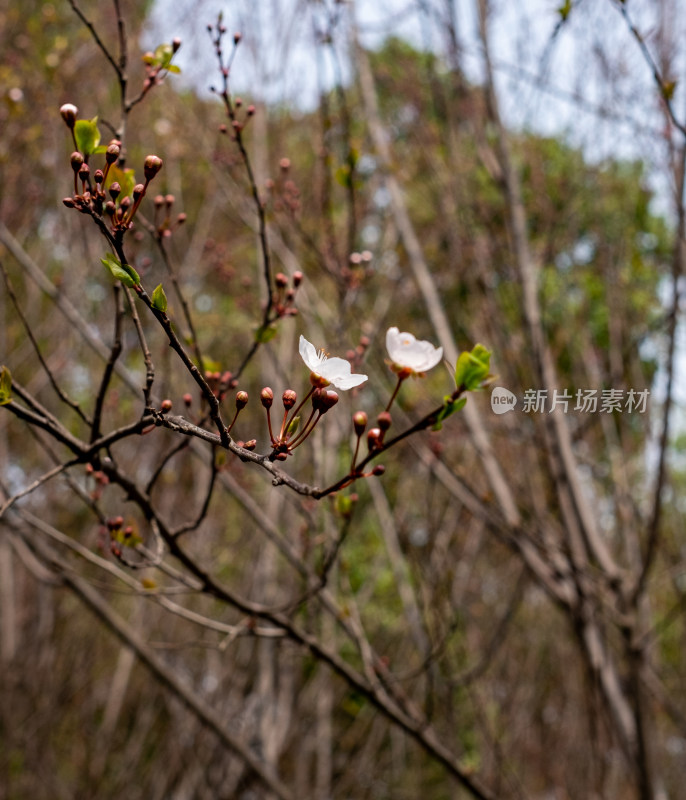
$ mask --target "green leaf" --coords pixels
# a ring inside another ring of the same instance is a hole
[[[265,326],[260,326],[255,332],[255,341],[260,344],[264,344],[272,340],[277,335],[277,328],[272,324]]]
[[[338,184],[345,188],[350,188],[351,184],[351,168],[349,164],[345,164],[338,167],[334,174],[335,179]]]
[[[335,498],[335,509],[337,513],[344,517],[349,517],[352,511],[353,503],[349,495],[338,493]]]
[[[74,135],[78,150],[86,156],[90,155],[94,152],[100,141],[100,133],[97,124],[97,116],[91,120],[77,120],[74,126]]]
[[[134,268],[127,264],[123,264],[114,256],[109,252],[101,261],[115,279],[121,281],[121,283],[130,288],[136,285],[140,285],[140,279],[138,274]]]
[[[557,9],[562,21],[565,22],[569,16],[571,12],[573,4],[572,0],[565,0],[562,6]]]
[[[181,74],[181,68],[178,66],[173,64],[169,64],[164,68],[170,73],[177,74]]]
[[[294,436],[297,431],[298,430],[301,418],[300,416],[296,416],[296,417],[292,419],[288,426],[287,430],[287,434],[289,437]]]
[[[202,361],[202,367],[205,372],[220,372],[222,369],[222,364],[218,361],[211,358],[207,356],[203,356]]]
[[[6,405],[12,400],[11,393],[12,379],[10,371],[5,365],[0,368],[0,405]]]
[[[463,408],[468,400],[465,396],[453,401],[450,396],[444,396],[444,405],[437,414],[436,420],[431,430],[440,430],[442,426],[442,422],[450,416]]]
[[[164,44],[160,44],[156,49],[154,54],[156,62],[160,67],[165,68],[169,65],[173,56],[173,49],[171,44],[166,43]]]
[[[113,165],[108,172],[108,177],[106,183],[107,190],[113,182],[118,182],[121,187],[120,199],[126,196],[131,196],[136,183],[134,170],[130,168],[122,170],[118,165]]]
[[[456,365],[455,374],[455,381],[458,388],[463,386],[467,391],[472,391],[480,388],[481,384],[489,375],[489,368],[491,352],[480,344],[476,344],[470,353],[466,351],[460,354]]]
[[[161,283],[154,290],[152,294],[151,300],[153,308],[163,313],[167,311],[168,304],[166,295]]]

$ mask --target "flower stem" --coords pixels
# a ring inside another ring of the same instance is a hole
[[[389,412],[392,405],[406,376],[399,374],[397,383],[385,410],[387,412]]]

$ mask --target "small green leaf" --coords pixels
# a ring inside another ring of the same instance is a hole
[[[488,377],[491,352],[487,350],[482,344],[476,344],[470,353],[466,351],[460,354],[456,365],[455,374],[455,380],[457,387],[464,387],[466,390],[471,391],[478,389],[483,381]]]
[[[353,503],[349,495],[338,493],[335,499],[335,509],[337,513],[344,517],[349,517],[352,511]]]
[[[571,12],[573,4],[572,0],[565,0],[563,4],[557,9],[562,21],[565,22],[569,16]]]
[[[265,326],[260,326],[255,332],[255,341],[260,344],[264,344],[272,340],[277,335],[277,328],[272,324]]]
[[[450,396],[445,396],[444,401],[444,405],[438,413],[434,424],[432,430],[436,431],[441,429],[443,421],[453,414],[462,409],[468,400],[465,396],[453,401]]]
[[[163,313],[167,311],[168,304],[166,295],[161,283],[154,290],[152,294],[151,300],[153,308]]]
[[[10,371],[5,365],[0,368],[0,405],[6,405],[12,400],[11,393],[12,379]]]
[[[86,156],[90,155],[94,152],[100,141],[100,133],[97,124],[97,116],[91,120],[77,120],[74,126],[74,135],[78,150]]]
[[[298,430],[301,418],[300,416],[295,416],[291,421],[288,426],[287,431],[287,435],[290,437],[294,436]]]
[[[165,68],[169,65],[173,56],[173,49],[171,44],[166,43],[164,44],[160,44],[156,49],[154,54],[156,62],[160,67]]]
[[[122,264],[117,258],[110,253],[100,260],[110,272],[115,279],[120,281],[126,286],[130,288],[136,285],[140,285],[140,279],[135,269],[129,265]]]
[[[177,74],[181,74],[181,68],[178,66],[174,64],[169,64],[164,68],[170,73]]]
[[[206,372],[220,372],[222,369],[222,364],[218,361],[211,358],[207,356],[203,356],[202,361],[203,370]]]

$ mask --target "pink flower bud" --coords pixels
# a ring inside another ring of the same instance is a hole
[[[380,476],[384,474],[386,469],[384,465],[380,464],[374,466],[372,470],[372,474],[375,476]]]
[[[77,173],[84,162],[84,157],[80,152],[76,151],[71,154],[70,159],[71,166],[74,172]]]
[[[339,400],[339,396],[335,391],[331,390],[327,390],[322,392],[321,399],[321,414],[325,413],[332,408],[337,404]]]
[[[293,273],[293,285],[296,289],[302,282],[303,278],[303,274],[301,271],[297,271]]]
[[[291,389],[288,389],[283,392],[282,399],[283,404],[285,410],[289,410],[293,408],[297,400],[297,395],[295,391]]]
[[[272,407],[273,401],[273,390],[269,387],[264,387],[261,392],[260,395],[261,402],[264,408],[268,409]]]
[[[147,182],[153,179],[161,169],[163,165],[163,160],[155,155],[149,155],[145,158],[144,165],[144,174]]]
[[[358,437],[362,435],[365,431],[368,420],[367,414],[363,411],[358,411],[353,414],[353,424],[355,433]]]
[[[121,187],[119,183],[115,181],[110,185],[109,190],[110,195],[112,200],[116,201],[121,191]]]
[[[133,189],[133,197],[134,201],[139,200],[145,193],[145,186],[142,184],[136,184]]]
[[[279,272],[275,276],[275,283],[278,288],[285,288],[288,284],[288,279],[284,273]]]
[[[252,439],[244,443],[244,449],[252,451],[256,448],[257,443],[256,439]]]
[[[390,428],[392,423],[392,419],[390,413],[386,411],[384,411],[378,414],[377,421],[378,427],[384,432]]]
[[[369,430],[367,434],[367,442],[369,450],[372,451],[380,448],[382,443],[382,433],[378,426]]]
[[[115,164],[118,159],[120,155],[121,149],[119,144],[112,142],[108,145],[105,155],[106,163],[110,165]]]
[[[60,113],[68,128],[72,129],[74,128],[78,112],[77,106],[68,103],[61,106]]]
[[[183,395],[183,401],[186,407],[190,407],[192,403],[192,395],[189,393],[187,393]]]
[[[247,392],[243,390],[237,392],[235,400],[236,408],[237,410],[241,410],[248,404],[249,396]]]

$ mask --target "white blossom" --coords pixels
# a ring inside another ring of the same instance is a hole
[[[312,373],[337,388],[343,390],[348,390],[361,384],[368,379],[367,375],[351,373],[351,364],[346,360],[338,357],[328,358],[323,351],[317,351],[315,347],[301,335],[299,342],[299,351],[303,360]]]
[[[386,335],[386,346],[391,360],[395,369],[406,369],[416,374],[423,373],[437,365],[442,358],[443,352],[442,347],[435,348],[430,342],[416,339],[414,335],[407,332],[399,332],[398,327],[390,327]]]

